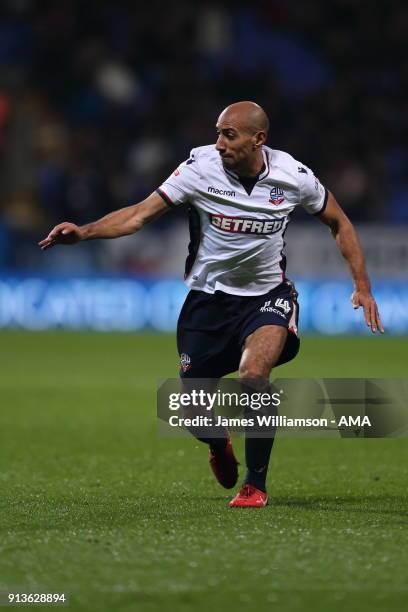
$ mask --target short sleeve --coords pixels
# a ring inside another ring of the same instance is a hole
[[[328,192],[327,190],[320,182],[310,169],[303,165],[298,166],[299,179],[300,203],[306,210],[309,214],[317,214],[323,212],[327,204]]]
[[[170,207],[174,208],[186,203],[194,196],[197,183],[199,176],[197,161],[193,150],[190,154],[190,157],[177,168],[168,179],[164,181],[160,187],[156,191]]]

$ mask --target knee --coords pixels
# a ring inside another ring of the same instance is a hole
[[[269,382],[268,377],[258,367],[249,365],[244,365],[240,366],[239,371],[239,378],[242,380],[249,380],[254,383],[261,388],[270,383]]]

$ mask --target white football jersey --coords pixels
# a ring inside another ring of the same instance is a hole
[[[223,167],[221,158],[214,145],[193,148],[189,157],[157,190],[170,207],[189,205],[190,221],[190,238],[189,253],[186,263],[185,280],[190,289],[213,293],[217,290],[236,295],[262,295],[278,285],[285,278],[286,260],[284,253],[284,236],[291,214],[298,205],[302,205],[309,213],[315,214],[323,211],[327,201],[327,191],[320,183],[311,170],[284,152],[263,146],[264,168],[249,195],[235,173]]]

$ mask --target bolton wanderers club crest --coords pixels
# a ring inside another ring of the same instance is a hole
[[[270,192],[270,197],[269,202],[274,205],[278,205],[284,201],[284,193],[282,189],[278,187],[273,187]]]
[[[191,359],[189,355],[185,353],[182,353],[180,357],[180,362],[182,371],[185,372],[191,369]]]

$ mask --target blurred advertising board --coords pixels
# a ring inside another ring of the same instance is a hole
[[[31,330],[62,329],[128,332],[149,329],[161,332],[171,332],[175,330],[178,315],[187,291],[183,281],[164,278],[155,280],[131,277],[95,277],[0,276],[0,328],[15,328]],[[356,311],[350,306],[351,282],[342,280],[315,280],[294,278],[299,295],[300,311],[300,331],[325,334],[370,334],[364,323],[361,310]],[[408,333],[408,284],[402,281],[377,280],[374,284],[374,291],[387,333],[403,335]]]

